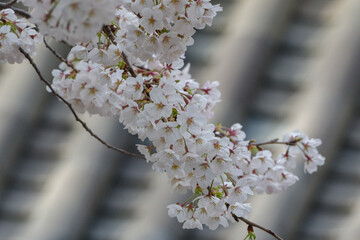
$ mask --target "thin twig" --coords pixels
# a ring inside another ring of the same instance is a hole
[[[8,8],[12,9],[15,13],[21,16],[26,18],[30,18],[31,16],[28,12],[22,9],[14,7],[12,6],[18,1],[16,0],[12,0],[6,3],[0,3],[0,10]]]
[[[28,12],[24,10],[19,8],[13,7],[13,5],[17,3],[17,0],[10,0],[9,2],[3,3],[0,2],[0,10],[8,8],[12,9],[15,13],[21,16],[26,18],[30,18],[31,16]]]
[[[47,49],[48,48],[53,54],[53,55],[57,57],[60,61],[65,63],[68,64],[66,60],[60,55],[48,44],[46,40],[46,36],[44,36],[43,39],[43,41]]]
[[[23,17],[29,19],[27,18],[31,18],[31,15],[26,11],[22,9],[14,7],[10,7],[15,13]]]
[[[297,140],[293,140],[288,142],[283,142],[279,141],[279,139],[277,138],[275,139],[273,139],[266,142],[258,143],[254,143],[250,142],[251,145],[256,146],[258,147],[263,145],[278,144],[293,146],[295,146],[298,141]]]
[[[54,56],[58,58],[61,62],[63,62],[73,69],[76,72],[78,72],[72,64],[70,63],[59,54],[49,45],[45,38],[45,35],[43,38],[43,41],[46,47],[47,48],[52,52]]]
[[[2,9],[9,8],[17,2],[17,0],[10,0],[9,2],[3,3],[0,2],[0,9]]]
[[[128,67],[130,73],[132,77],[136,78],[136,76],[137,76],[135,72],[131,66],[129,62],[125,53],[123,52],[122,51],[122,56],[124,61]]]
[[[239,219],[244,222],[250,226],[258,228],[263,231],[266,232],[271,235],[275,238],[279,240],[282,240],[282,238],[280,237],[275,233],[271,230],[261,226],[246,219],[242,217],[239,218]]]
[[[271,235],[275,238],[279,240],[284,240],[280,237],[275,233],[271,230],[259,225],[255,223],[250,221],[247,219],[243,217],[238,217],[234,214],[232,213],[233,218],[238,222],[240,220],[246,223],[247,224],[249,225],[247,226],[255,227]]]
[[[40,71],[30,55],[21,48],[19,48],[20,52],[26,57],[38,75],[41,81],[45,83],[47,87],[51,90],[52,93],[67,105],[67,106],[70,110],[74,116],[75,118],[90,135],[96,139],[101,143],[107,147],[118,152],[132,156],[138,158],[145,159],[145,157],[134,153],[129,152],[125,150],[117,148],[108,144],[104,140],[99,137],[89,128],[85,122],[81,120],[69,102],[68,102],[53,89],[51,85],[42,75]]]
[[[116,45],[115,38],[115,37],[112,31],[110,26],[108,25],[104,25],[103,28],[104,33],[108,36],[112,43]],[[137,76],[134,70],[130,64],[126,55],[123,51],[122,53],[122,57],[127,66],[128,71],[130,72],[131,76],[135,78]]]
[[[67,47],[71,48],[75,47],[71,45],[70,44],[63,40],[62,41],[58,41],[60,42],[67,46]]]

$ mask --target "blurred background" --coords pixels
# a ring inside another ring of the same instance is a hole
[[[326,163],[315,175],[305,175],[301,163],[298,167],[299,182],[283,193],[269,196],[263,195],[252,198],[251,202],[254,209],[249,219],[274,231],[287,240],[335,240],[340,239],[355,240],[360,239],[360,31],[360,0],[212,0],[221,4],[225,10],[215,19],[213,26],[197,33],[195,37],[195,45],[189,48],[186,61],[191,62],[193,78],[202,81],[220,81],[223,101],[217,106],[214,122],[220,121],[228,126],[236,122],[243,123],[248,139],[267,140],[283,136],[287,132],[298,129],[323,140],[321,152],[327,158]],[[166,206],[187,197],[173,192],[165,176],[152,172],[151,166],[141,159],[131,158],[108,149],[89,136],[74,119],[69,110],[46,90],[28,63],[24,61],[22,65],[0,65],[0,240],[183,240],[187,239],[208,240],[236,240],[245,238],[247,226],[243,223],[231,224],[230,228],[213,231],[182,230],[180,223],[168,217]],[[81,116],[95,132],[115,146],[135,152],[136,136],[132,136],[123,130],[117,120],[86,116]],[[40,49],[36,61],[49,81],[51,77],[50,70],[58,66],[58,61],[45,49]],[[257,240],[274,239],[255,229]],[[65,53],[63,46],[57,46],[60,52]]]

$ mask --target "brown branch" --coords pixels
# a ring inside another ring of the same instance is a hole
[[[0,10],[8,8],[12,9],[15,13],[21,16],[26,18],[30,18],[31,16],[28,12],[24,10],[19,8],[13,7],[13,5],[17,3],[17,0],[10,0],[9,2],[3,3],[0,2]]]
[[[48,44],[45,38],[45,35],[43,38],[43,41],[46,47],[47,48],[51,51],[54,56],[58,58],[61,62],[63,62],[73,69],[76,72],[78,72],[72,64],[70,63],[59,54]]]
[[[10,0],[9,2],[3,3],[0,2],[0,9],[2,9],[9,8],[17,2],[17,0]]]
[[[46,36],[44,36],[43,39],[43,41],[46,47],[47,48],[52,52],[54,56],[58,58],[60,61],[65,63],[68,64],[66,60],[59,54],[48,44],[46,40]]]
[[[26,11],[22,9],[14,7],[10,7],[15,13],[23,17],[29,19],[27,18],[31,18],[31,15]]]
[[[21,48],[19,48],[20,52],[26,57],[36,72],[42,82],[44,82],[46,85],[51,91],[55,96],[65,103],[72,113],[77,121],[81,124],[84,129],[93,137],[108,148],[109,148],[118,152],[132,156],[138,158],[145,159],[145,157],[144,156],[129,152],[125,150],[117,148],[108,144],[104,140],[99,137],[89,128],[85,122],[81,120],[69,102],[68,102],[53,89],[51,85],[42,75],[40,71],[30,55]]]
[[[103,28],[104,33],[108,36],[111,42],[116,46],[115,37],[111,28],[109,25],[104,25]],[[135,78],[137,76],[134,70],[130,64],[126,55],[123,51],[122,53],[122,57],[124,61],[127,66],[128,71],[130,72],[131,76]]]
[[[65,44],[63,45],[67,45],[65,46],[71,48],[75,47],[63,40],[58,42]]]
[[[271,235],[275,238],[279,240],[283,240],[282,238],[278,236],[278,235],[269,229],[266,228],[259,225],[255,223],[250,221],[247,219],[243,217],[239,217],[232,213],[233,218],[234,218],[238,223],[240,219],[242,221],[247,224],[248,224],[248,229],[252,229],[252,227],[255,227]]]
[[[258,147],[263,145],[278,144],[286,145],[291,146],[295,146],[298,141],[299,140],[292,140],[288,142],[283,142],[279,141],[279,139],[277,138],[275,139],[273,139],[266,142],[258,143],[255,144],[253,139],[252,141],[251,139],[250,144],[251,145],[256,146]]]
[[[282,238],[280,237],[275,233],[271,230],[261,226],[246,219],[242,217],[239,217],[241,218],[237,218],[239,219],[249,225],[249,226],[258,228],[263,231],[266,232],[271,235],[275,238],[279,240],[282,240]]]

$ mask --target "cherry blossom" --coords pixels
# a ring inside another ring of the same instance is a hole
[[[168,213],[170,217],[175,217],[183,224],[183,228],[194,228],[203,229],[203,224],[215,231],[219,226],[226,227],[241,217],[246,218],[251,211],[249,196],[255,193],[275,193],[286,189],[299,179],[291,171],[295,166],[295,160],[298,155],[304,160],[304,170],[309,173],[315,172],[319,166],[324,165],[325,158],[316,150],[321,144],[321,140],[311,138],[297,130],[285,135],[281,143],[277,140],[266,143],[257,143],[253,140],[248,141],[240,123],[236,123],[229,127],[211,124],[210,120],[214,113],[214,108],[220,100],[219,82],[207,82],[202,86],[191,77],[188,65],[184,67],[184,55],[188,46],[193,44],[193,36],[196,31],[212,24],[213,19],[222,8],[218,5],[212,5],[209,0],[99,0],[79,1],[71,0],[22,0],[25,6],[30,7],[31,17],[28,22],[24,19],[19,19],[11,9],[0,10],[0,62],[20,62],[24,57],[19,50],[19,46],[31,55],[35,54],[35,45],[41,38],[33,24],[36,24],[40,32],[73,45],[66,59],[52,72],[53,80],[51,85],[54,91],[71,105],[77,112],[116,117],[131,134],[136,134],[143,141],[148,140],[148,145],[140,144],[136,146],[156,172],[165,173],[174,189],[191,193],[190,198],[182,203],[168,205]],[[284,149],[276,156],[265,148],[267,144],[280,144]]]
[[[36,44],[40,42],[42,39],[41,35],[34,29],[34,25],[27,22],[26,19],[17,17],[12,9],[4,9],[0,11],[0,63],[21,63],[25,56],[20,52],[19,48],[21,48],[30,55],[33,56],[36,54]]]

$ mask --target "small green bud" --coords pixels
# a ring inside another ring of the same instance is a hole
[[[201,187],[197,186],[195,190],[195,194],[200,195],[202,195],[202,191],[203,192]]]
[[[118,65],[120,69],[124,69],[126,65],[127,64],[123,61],[119,61]]]
[[[252,145],[249,150],[250,150],[250,151],[252,155],[256,155],[256,154],[259,150],[257,146]]]

